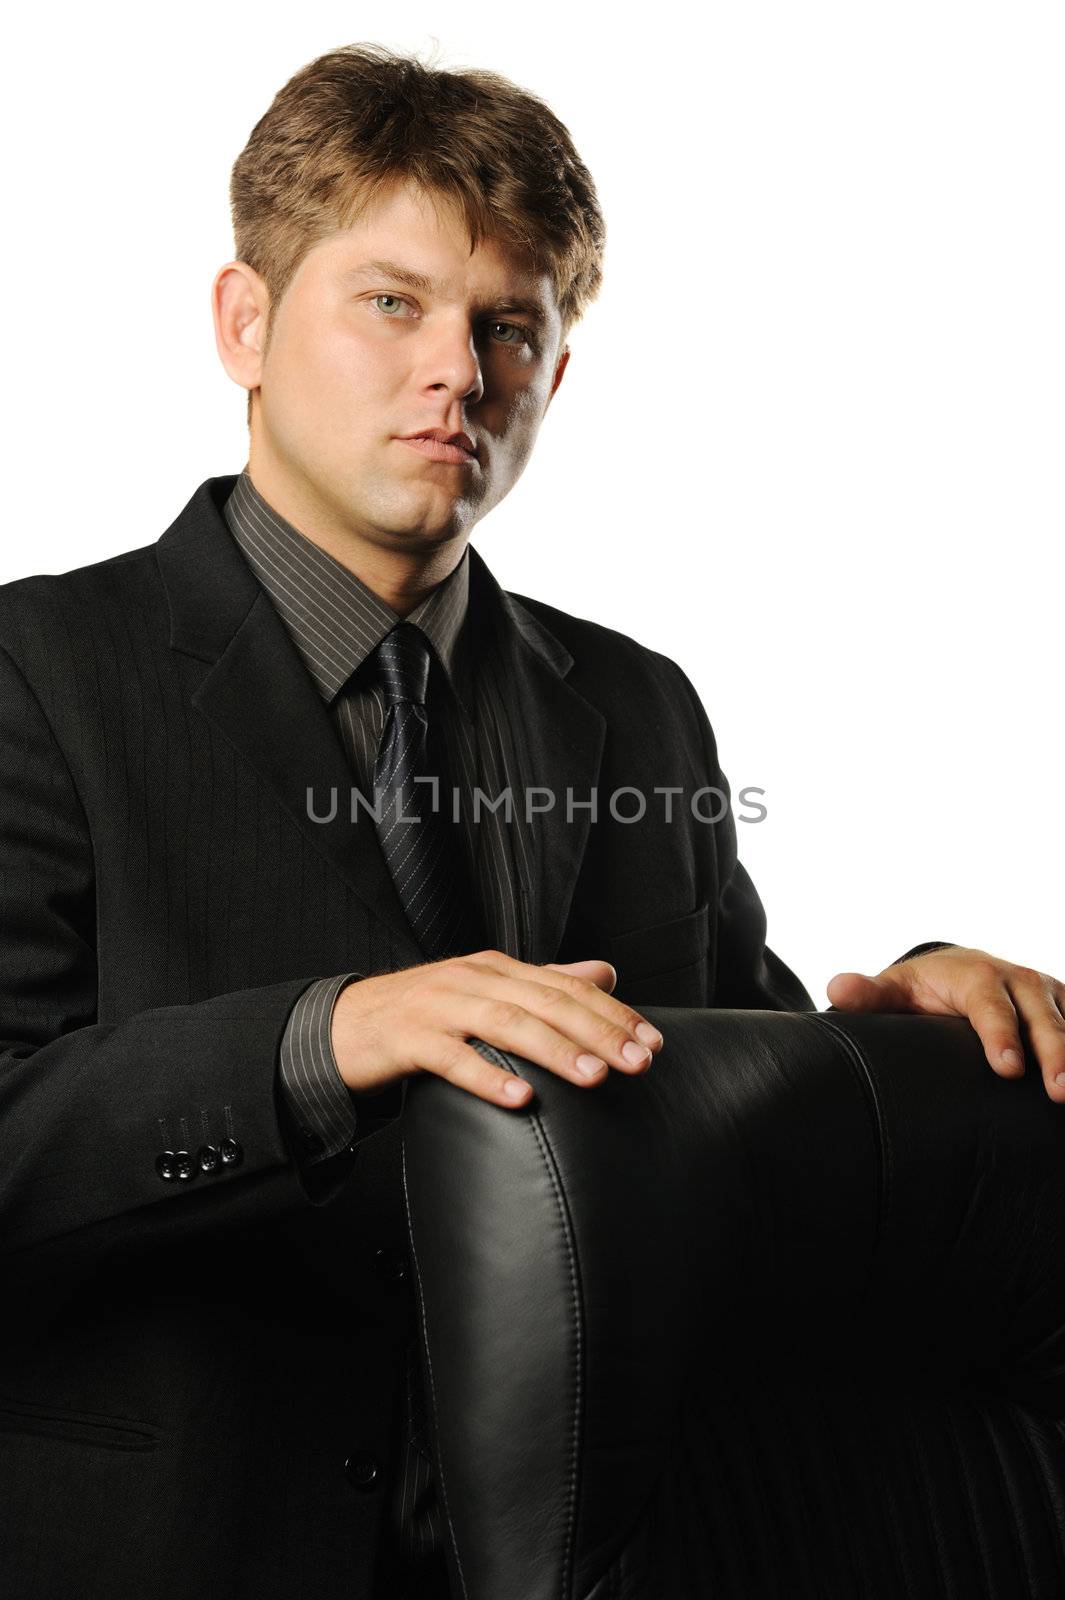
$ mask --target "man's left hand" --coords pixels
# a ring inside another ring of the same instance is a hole
[[[826,990],[830,1003],[841,1011],[907,1011],[966,1016],[980,1037],[991,1067],[1003,1077],[1020,1077],[1025,1071],[1021,1033],[1022,1027],[1041,1070],[1047,1093],[1055,1102],[1065,1102],[1065,985],[1044,972],[996,958],[982,949],[952,947],[908,958],[890,966],[874,977],[854,972],[839,973],[831,979]]]

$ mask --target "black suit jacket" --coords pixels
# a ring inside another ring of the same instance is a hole
[[[293,1160],[278,1095],[277,1047],[292,1005],[312,978],[343,971],[380,972],[420,962],[367,815],[353,828],[342,803],[329,825],[307,817],[306,787],[349,793],[352,777],[326,709],[281,621],[226,529],[219,510],[235,478],[207,479],[156,543],[61,575],[35,575],[0,587],[0,1225],[6,1289],[0,1369],[0,1590],[7,1600],[213,1600],[351,1600],[370,1592],[411,1303],[395,1122],[332,1161],[319,1187],[308,1187]],[[738,861],[731,814],[715,827],[693,820],[686,796],[705,784],[724,788],[711,728],[689,681],[675,663],[616,632],[500,590],[478,557],[475,577],[502,605],[529,778],[561,798],[540,820],[534,962],[603,955],[619,968],[618,993],[634,1003],[811,1009],[797,978],[765,947],[763,907]],[[606,799],[625,784],[648,794],[642,821],[614,821]],[[226,1151],[182,1179],[163,1151]],[[600,820],[564,820],[567,786],[579,802],[599,788]],[[654,784],[684,788],[669,825]]]

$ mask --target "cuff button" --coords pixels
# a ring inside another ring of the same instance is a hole
[[[233,1167],[240,1165],[243,1159],[243,1148],[237,1140],[230,1138],[225,1138],[219,1146],[222,1165]]]
[[[218,1147],[210,1144],[202,1145],[197,1154],[198,1166],[203,1173],[210,1173],[216,1171],[221,1163],[221,1155]]]
[[[352,1485],[363,1492],[371,1491],[377,1486],[380,1475],[380,1467],[376,1458],[368,1452],[356,1449],[345,1461],[345,1472]]]
[[[374,1266],[378,1276],[386,1282],[397,1283],[402,1281],[407,1277],[408,1263],[406,1255],[400,1250],[388,1247],[383,1247],[376,1250],[374,1258]]]

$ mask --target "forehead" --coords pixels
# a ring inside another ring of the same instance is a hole
[[[461,292],[467,282],[523,298],[548,315],[556,304],[552,276],[510,250],[496,237],[483,238],[471,251],[469,232],[459,205],[449,196],[429,193],[409,183],[398,185],[378,196],[349,227],[325,240],[333,268],[349,283],[388,278],[419,293],[448,295]]]

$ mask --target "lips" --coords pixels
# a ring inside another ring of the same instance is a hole
[[[428,459],[445,463],[473,465],[477,458],[472,452],[457,445],[433,437],[419,436],[399,439],[398,442],[416,450]]]

